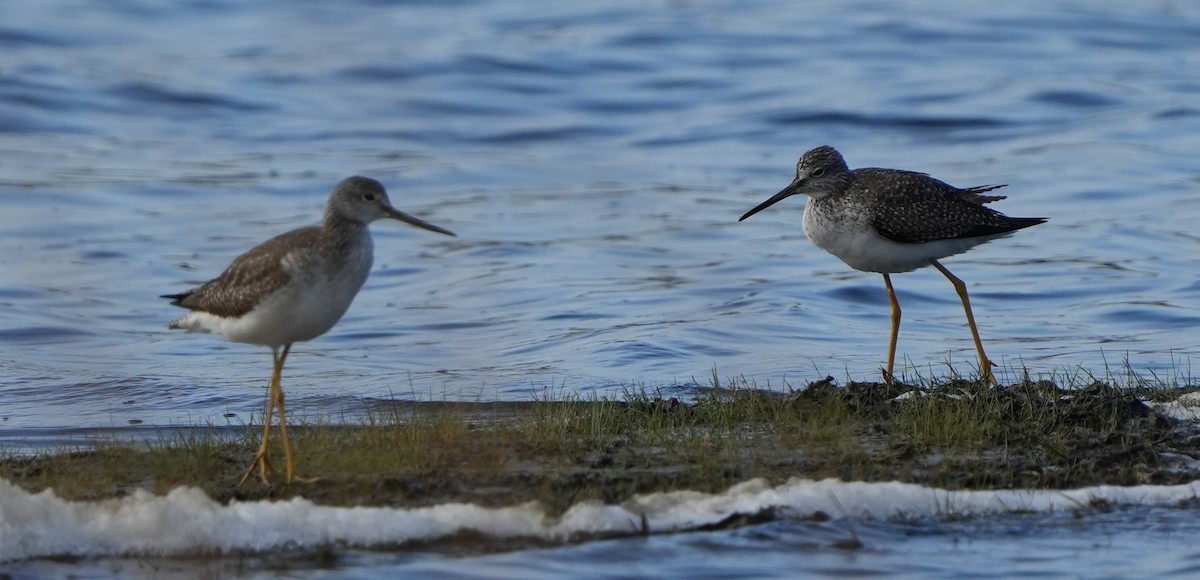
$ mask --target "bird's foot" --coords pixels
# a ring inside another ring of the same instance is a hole
[[[274,471],[266,457],[265,450],[260,450],[256,455],[250,466],[240,480],[238,486],[244,484],[257,469],[260,481],[265,485],[269,485],[270,481],[269,477]]]
[[[890,370],[886,369],[881,369],[883,383],[887,385],[892,385],[896,384],[896,380],[894,376]]]
[[[981,379],[989,386],[999,386],[999,385],[992,370],[994,367],[994,363],[985,359],[985,364],[982,365]]]

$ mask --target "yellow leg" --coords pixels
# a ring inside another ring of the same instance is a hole
[[[265,484],[270,484],[269,475],[273,470],[267,458],[269,444],[270,428],[276,406],[279,407],[286,454],[290,469],[290,447],[287,440],[286,423],[283,419],[283,397],[280,382],[283,363],[291,346],[287,344],[281,357],[278,348],[273,349],[273,372],[270,382],[265,411],[263,418],[264,425],[263,436],[258,450],[250,466],[239,482],[240,487],[257,469],[259,473],[259,479]]]
[[[884,378],[885,382],[890,383],[894,380],[893,373],[895,354],[898,338],[898,334],[902,313],[891,282],[890,277],[887,273],[882,273],[887,290],[891,308],[891,330],[886,368],[884,374]]]
[[[941,265],[937,260],[931,259],[930,261],[943,275],[947,277],[954,286],[962,302],[967,320],[977,352],[980,362],[980,371],[983,378],[992,384],[997,384],[991,370],[991,363],[984,351],[973,315],[966,287],[962,280],[953,275],[950,271]]]
[[[287,483],[292,483],[294,479],[294,474],[292,453],[290,445],[290,438],[288,434],[286,415],[284,405],[284,395],[281,387],[276,390],[281,435],[282,435],[285,454],[285,462],[287,478]],[[286,359],[290,350],[290,344],[285,346],[277,364],[276,379],[277,385]]]

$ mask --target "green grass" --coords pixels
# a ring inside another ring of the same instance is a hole
[[[757,476],[779,483],[791,477],[908,481],[951,488],[988,487],[1068,487],[1097,484],[1169,483],[1189,479],[1159,459],[1161,450],[1200,456],[1200,443],[1143,407],[1135,398],[1175,399],[1186,388],[1130,373],[1127,365],[1119,388],[1079,370],[1036,379],[1023,370],[1007,372],[1019,381],[995,389],[952,373],[950,379],[907,385],[856,383],[838,385],[830,378],[797,388],[766,390],[743,378],[717,379],[687,403],[632,388],[618,397],[581,397],[548,390],[533,400],[515,403],[394,402],[378,406],[366,418],[351,425],[295,424],[291,429],[298,476],[320,478],[314,483],[236,485],[257,448],[260,426],[249,426],[234,441],[211,430],[163,431],[157,441],[140,446],[96,440],[90,449],[28,457],[0,457],[0,476],[33,491],[51,487],[67,498],[88,499],[119,496],[141,487],[161,494],[178,485],[199,486],[218,500],[305,497],[333,505],[427,505],[455,500],[502,506],[536,499],[557,510],[582,500],[622,501],[634,494],[679,489],[714,491]],[[274,438],[270,462],[281,469],[284,458]]]

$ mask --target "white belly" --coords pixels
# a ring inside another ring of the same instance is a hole
[[[180,318],[174,325],[187,330],[219,334],[229,341],[265,345],[274,347],[310,340],[324,334],[340,320],[365,282],[372,263],[372,246],[368,237],[367,242],[333,265],[321,261],[321,256],[297,252],[286,256],[283,264],[291,276],[290,281],[259,303],[253,310],[238,318],[224,317],[201,311],[192,311]]]
[[[277,346],[310,340],[325,333],[337,323],[347,310],[365,280],[365,275],[361,281],[346,279],[320,279],[309,285],[301,285],[294,282],[282,288],[249,313],[238,319],[227,319],[221,334],[230,341]]]
[[[865,214],[840,214],[831,216],[823,212],[812,211],[813,203],[811,199],[806,206],[803,219],[804,230],[811,241],[817,246],[837,257],[854,269],[870,272],[885,273],[897,273],[906,272],[930,265],[930,261],[960,253],[982,243],[1008,235],[941,240],[923,243],[899,243],[878,234],[870,224]]]

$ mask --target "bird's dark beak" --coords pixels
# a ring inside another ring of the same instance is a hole
[[[451,236],[457,236],[453,232],[435,225],[429,223],[391,207],[386,208],[387,216],[412,225],[431,231]]]
[[[797,193],[803,182],[801,179],[795,179],[785,188],[764,202],[744,214],[738,221],[742,221],[764,209],[780,201]]]

